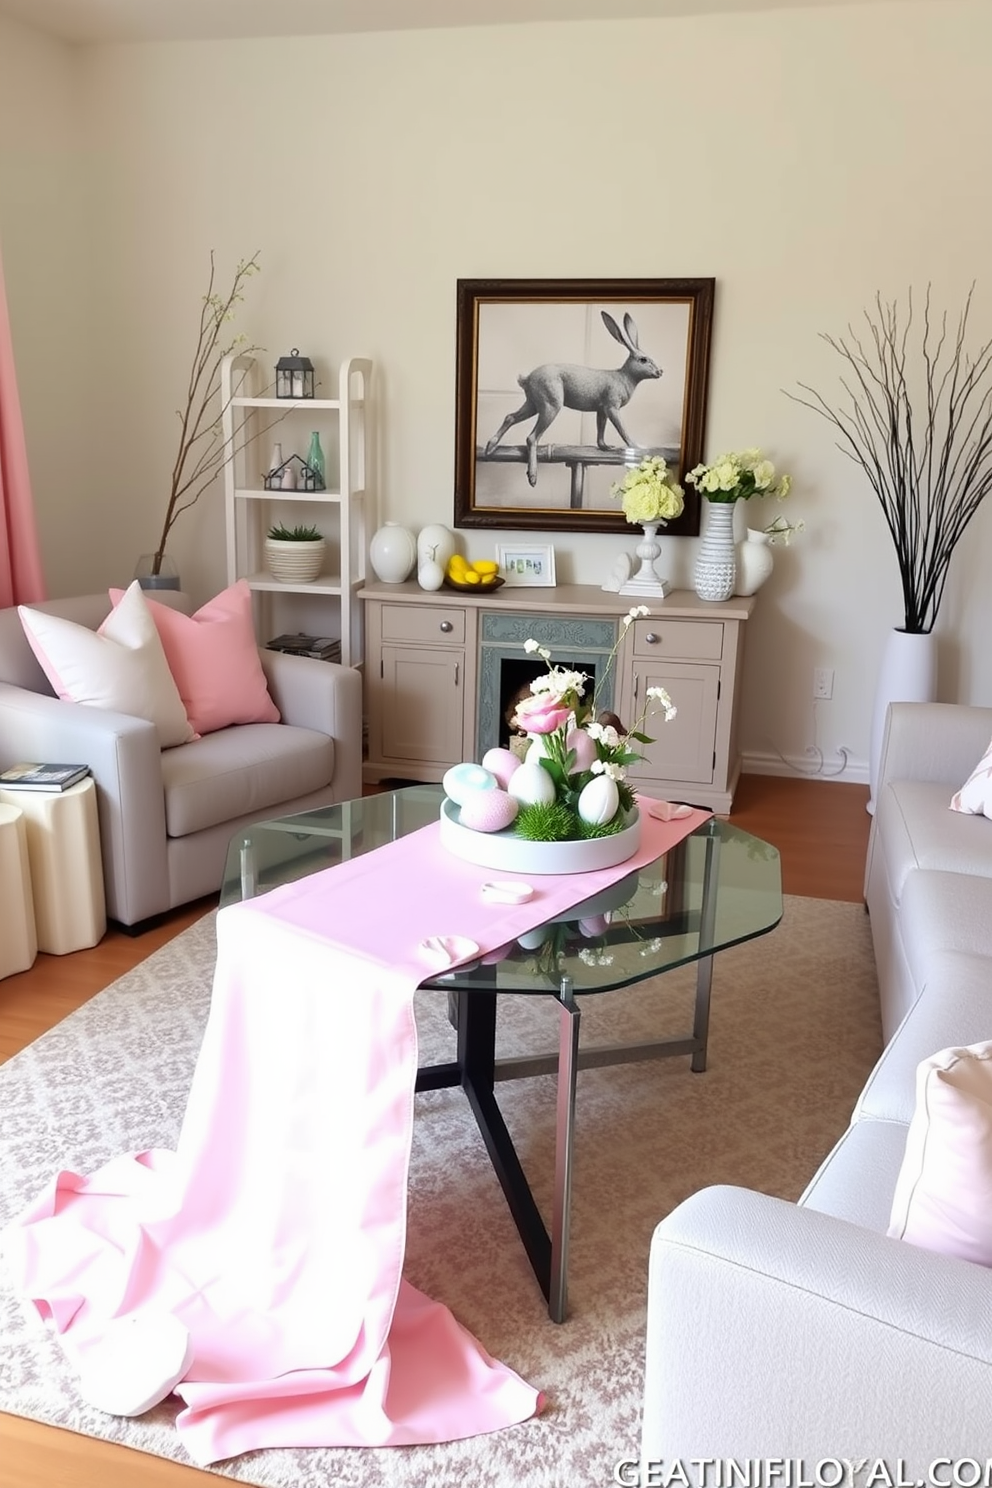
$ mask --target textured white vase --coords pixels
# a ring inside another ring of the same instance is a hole
[[[371,567],[378,578],[385,583],[402,583],[409,577],[417,562],[417,543],[411,531],[395,523],[387,522],[374,535],[370,543],[369,556]]]
[[[772,573],[774,566],[774,557],[768,534],[760,530],[748,528],[746,540],[736,545],[736,576],[733,594],[740,596],[748,596],[755,593]]]
[[[311,582],[318,578],[322,570],[327,543],[322,537],[312,541],[287,541],[269,538],[265,538],[264,547],[267,567],[273,578],[280,582],[294,584]]]
[[[706,502],[707,520],[696,559],[694,571],[694,586],[696,594],[702,599],[710,601],[724,601],[734,594],[736,572],[736,558],[734,538],[734,516],[735,502]]]
[[[890,632],[883,655],[876,686],[870,740],[869,771],[870,793],[867,810],[874,814],[880,758],[889,704],[895,702],[926,702],[935,700],[937,684],[937,643],[933,633],[911,633],[897,629]]]
[[[635,550],[640,562],[639,568],[621,585],[618,592],[625,595],[636,595],[659,598],[663,598],[668,594],[670,587],[667,581],[659,577],[655,565],[661,553],[661,547],[657,540],[658,526],[664,524],[657,522],[643,522],[644,534]]]

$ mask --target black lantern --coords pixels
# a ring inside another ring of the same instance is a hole
[[[281,357],[276,365],[276,394],[277,398],[296,399],[314,398],[314,367],[309,358],[299,354],[298,348],[294,347],[290,355]]]

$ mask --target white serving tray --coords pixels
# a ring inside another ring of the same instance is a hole
[[[640,814],[635,806],[628,826],[614,835],[588,840],[550,843],[528,841],[513,834],[512,828],[496,833],[486,833],[467,829],[460,824],[460,809],[449,797],[442,802],[440,818],[440,839],[448,851],[474,864],[516,875],[557,874],[581,873],[614,866],[629,859],[639,849],[641,832]]]

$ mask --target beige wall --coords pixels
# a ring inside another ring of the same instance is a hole
[[[129,575],[137,552],[154,546],[174,444],[172,412],[181,394],[211,247],[224,273],[258,247],[264,263],[240,322],[272,359],[296,344],[331,367],[353,353],[376,358],[382,409],[380,516],[417,526],[452,518],[455,282],[458,278],[712,276],[718,281],[706,452],[758,443],[795,481],[790,513],[807,521],[806,535],[778,558],[749,630],[742,723],[750,765],[786,771],[781,755],[805,767],[816,742],[833,768],[840,745],[852,751],[855,777],[866,761],[875,671],[887,631],[902,619],[893,547],[863,475],[836,451],[829,428],[783,395],[803,380],[833,394],[840,370],[818,333],[841,333],[879,291],[890,296],[932,281],[937,302],[955,308],[976,276],[975,325],[992,336],[992,286],[988,279],[992,9],[982,0],[892,4],[657,21],[528,26],[264,41],[97,47],[73,54],[0,20],[0,222],[37,497],[53,591],[95,586]],[[992,516],[982,512],[955,564],[940,621],[942,697],[987,701],[992,694],[992,662],[983,646],[992,598],[982,578]],[[188,586],[203,597],[224,582],[220,491],[178,525],[173,546]],[[600,582],[633,538],[553,534],[560,580]],[[13,145],[9,72],[45,121],[43,147]],[[668,539],[663,560],[675,582],[689,583],[694,542]],[[813,666],[836,669],[835,700],[812,707]],[[489,553],[492,534],[462,534],[472,557]]]

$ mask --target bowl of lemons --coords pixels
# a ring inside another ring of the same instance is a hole
[[[506,580],[499,574],[497,562],[490,560],[478,560],[471,562],[462,555],[456,553],[450,559],[445,572],[445,586],[455,590],[471,593],[490,592],[502,586]]]

